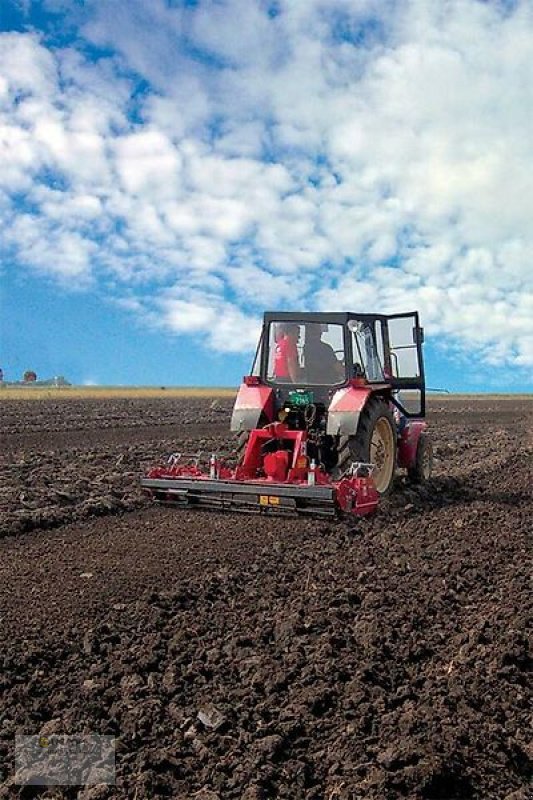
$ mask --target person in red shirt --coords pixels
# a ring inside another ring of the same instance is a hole
[[[290,381],[294,383],[298,381],[300,371],[299,366],[297,343],[299,336],[299,325],[292,323],[280,323],[276,325],[275,338],[274,371],[274,377],[281,380]]]

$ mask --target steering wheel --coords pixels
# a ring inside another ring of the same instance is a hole
[[[337,363],[342,366],[344,367],[345,365],[345,353],[344,349],[338,349],[333,351],[337,359]],[[337,354],[341,356],[341,358],[337,358]]]

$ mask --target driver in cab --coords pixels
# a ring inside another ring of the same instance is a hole
[[[300,373],[297,344],[300,333],[299,325],[292,323],[277,323],[275,330],[274,376],[277,379],[284,381],[296,383],[299,379]]]
[[[319,323],[311,323],[306,326],[306,335],[304,349],[305,374],[307,383],[329,385],[337,383],[344,378],[344,368],[342,362],[338,360],[333,347],[322,339],[322,335],[328,331],[328,325]]]

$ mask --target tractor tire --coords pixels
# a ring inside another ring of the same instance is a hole
[[[431,439],[426,433],[422,432],[419,437],[416,454],[415,462],[414,466],[408,469],[408,478],[414,483],[420,484],[428,481],[431,477],[433,465],[433,449]]]
[[[391,490],[396,468],[396,441],[397,437],[396,426],[392,412],[387,403],[379,397],[372,397],[360,415],[358,427],[356,434],[351,436],[341,437],[339,444],[337,470],[340,475],[346,474],[353,462],[371,463],[375,465],[373,475],[377,490],[382,496]]]
[[[243,458],[246,447],[251,431],[249,430],[243,430],[234,434],[233,439],[233,459],[235,464],[240,464]],[[265,415],[262,412],[257,424],[257,428],[261,428],[266,425],[268,421]]]
[[[234,457],[237,464],[241,462],[244,456],[244,452],[250,435],[250,431],[246,430],[244,431],[240,431],[235,435],[234,440]]]

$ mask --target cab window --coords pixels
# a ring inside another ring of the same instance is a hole
[[[280,322],[270,324],[267,379],[274,382],[279,382],[310,385],[333,385],[345,383],[346,377],[343,327],[337,324]]]
[[[384,380],[383,363],[382,355],[376,346],[376,338],[374,335],[374,327],[377,323],[368,323],[356,320],[351,320],[348,325],[352,333],[352,344],[354,364],[354,375],[363,374],[369,382],[380,382]],[[381,335],[381,331],[377,337],[377,339],[382,345]]]

